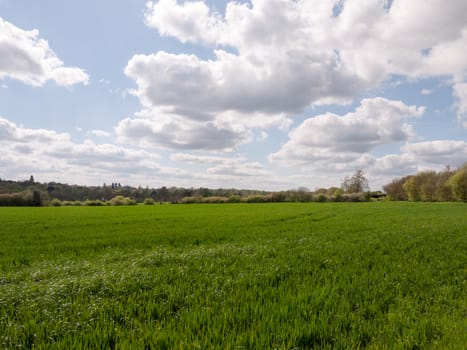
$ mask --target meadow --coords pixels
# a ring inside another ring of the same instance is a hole
[[[467,205],[460,203],[302,203],[165,205],[120,207],[78,207],[0,208],[0,349],[308,349],[417,349],[434,348],[463,349],[467,341]]]

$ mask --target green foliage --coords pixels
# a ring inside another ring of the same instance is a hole
[[[32,206],[42,206],[42,200],[41,193],[39,191],[35,190],[32,193]]]
[[[389,200],[396,201],[404,201],[408,200],[407,192],[405,190],[404,185],[405,183],[408,179],[408,177],[405,177],[401,178],[397,178],[391,181],[392,182],[384,186],[383,187],[384,192],[385,191],[387,195]]]
[[[0,235],[0,345],[2,349],[24,348],[47,349],[145,349],[182,349],[186,348],[251,349],[332,349],[412,349],[416,348],[459,349],[467,342],[465,330],[466,290],[467,215],[463,203],[318,203],[204,205],[180,206],[175,205],[123,207],[0,208],[0,222],[4,223]]]
[[[248,195],[244,200],[245,202],[250,203],[260,203],[269,202],[271,198],[270,196],[262,195]]]
[[[326,195],[322,194],[320,194],[317,199],[319,203],[320,202],[326,202],[328,199]]]
[[[62,206],[63,203],[59,200],[57,199],[53,199],[50,203],[51,206],[57,207]]]
[[[449,184],[456,199],[460,201],[467,202],[467,165],[465,165],[465,166],[458,170],[449,180]]]
[[[183,204],[188,204],[201,203],[202,201],[202,197],[185,197],[181,199],[180,203]]]
[[[114,197],[109,201],[109,205],[118,206],[122,206],[135,205],[136,203],[136,201],[128,197],[124,197],[124,196],[119,195]]]
[[[99,200],[86,200],[84,204],[87,206],[105,206],[106,204],[106,202]]]
[[[434,201],[452,201],[456,199],[463,201],[464,195],[467,197],[467,180],[463,179],[467,171],[467,166],[464,166],[456,171],[452,171],[449,166],[444,170],[439,172],[431,171],[420,172],[415,175],[409,176],[399,179],[395,179],[390,183],[383,187],[390,200],[400,200],[421,201],[433,202]]]
[[[147,205],[154,205],[155,203],[155,202],[153,198],[147,198],[144,200],[144,204]]]
[[[20,207],[25,206],[42,206],[42,199],[38,191],[24,191],[22,192],[10,193],[4,194],[0,194],[0,207],[5,206],[16,206]]]
[[[241,201],[241,197],[237,195],[231,195],[227,200],[228,203],[240,203]]]

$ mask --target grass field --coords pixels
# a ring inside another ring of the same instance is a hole
[[[115,207],[0,208],[0,349],[34,348],[39,349],[106,348],[129,349],[348,349],[352,348],[395,349],[441,348],[464,349],[467,339],[467,205],[458,203],[327,203],[281,204],[178,205]]]

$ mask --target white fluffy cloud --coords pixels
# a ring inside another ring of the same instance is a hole
[[[148,78],[152,92],[161,91],[160,86],[150,78],[166,67],[164,82],[174,86],[184,81],[184,91],[193,93],[200,87],[206,87],[195,93],[196,99],[206,91],[208,96],[213,90],[223,98],[214,98],[211,105],[221,108],[266,110],[296,112],[313,103],[348,100],[364,89],[373,86],[390,74],[401,74],[413,77],[423,77],[444,75],[461,76],[466,75],[467,63],[463,58],[467,52],[467,2],[460,0],[450,1],[432,0],[396,1],[388,8],[388,2],[374,0],[330,1],[253,0],[249,3],[228,2],[224,16],[212,10],[202,1],[180,3],[175,0],[161,0],[147,4],[146,21],[148,25],[157,29],[161,35],[173,36],[181,41],[236,48],[237,54],[230,54],[217,49],[215,59],[203,61],[194,57],[167,55],[146,56],[146,64],[150,57],[153,61],[143,70],[151,73]],[[142,56],[135,56],[129,67],[144,59]],[[141,95],[151,98],[139,83]],[[340,5],[342,11],[335,17],[335,8]],[[192,78],[188,87],[185,78]],[[129,71],[129,76],[139,78]],[[248,101],[254,95],[254,102]]]
[[[120,121],[116,127],[115,131],[121,141],[132,144],[136,144],[140,146],[152,146],[176,149],[224,150],[231,150],[237,145],[247,140],[249,136],[248,130],[244,127],[237,128],[233,125],[223,125],[216,121],[207,121],[203,122],[187,119],[174,114],[157,114],[153,117],[149,117],[145,112],[143,117],[135,118],[127,118]]]
[[[428,141],[408,144],[402,147],[402,153],[407,154],[412,156],[414,160],[422,164],[430,164],[458,166],[467,161],[467,142],[463,141],[445,140],[437,140],[435,141]]]
[[[4,118],[0,118],[0,146],[2,150],[0,154],[0,162],[8,172],[7,176],[25,176],[29,173],[40,174],[49,174],[54,181],[63,179],[68,182],[73,179],[82,183],[95,183],[96,179],[109,179],[115,174],[126,174],[131,176],[132,172],[152,171],[157,173],[161,171],[158,161],[158,156],[145,150],[122,147],[114,144],[98,144],[88,140],[81,143],[72,142],[70,135],[66,133],[58,133],[51,130],[26,128]]]
[[[136,114],[134,118],[125,118],[117,124],[115,131],[120,141],[141,146],[151,146],[175,149],[214,150],[232,151],[239,145],[249,141],[254,137],[251,129],[277,127],[282,130],[288,129],[292,121],[283,114],[275,115],[269,115],[262,113],[252,113],[248,116],[234,111],[220,112],[216,115],[196,113],[192,111],[185,114],[172,108],[148,108]]]
[[[406,105],[400,101],[394,101],[381,98],[364,99],[355,111],[341,116],[329,113],[306,119],[303,123],[289,133],[289,141],[282,146],[280,150],[270,156],[270,160],[288,164],[309,164],[318,163],[321,168],[326,161],[334,165],[340,163],[351,163],[355,165],[367,162],[369,157],[366,153],[378,146],[395,142],[406,141],[412,137],[413,133],[411,125],[403,121],[408,118],[419,117],[424,113],[424,108]]]
[[[447,165],[458,167],[467,161],[467,142],[463,141],[445,140],[414,142],[412,127],[407,121],[411,118],[421,117],[425,108],[406,105],[399,101],[393,101],[381,98],[365,99],[358,108],[353,112],[340,116],[332,114],[325,114],[307,119],[300,125],[289,133],[289,140],[276,152],[269,156],[270,162],[286,165],[299,165],[304,172],[321,173],[327,173],[330,183],[336,184],[345,174],[349,174],[358,169],[365,169],[373,181],[373,188],[377,188],[390,181],[393,177],[413,174],[419,171],[429,169],[440,170]],[[378,146],[389,144],[395,144],[403,142],[400,153],[376,156],[369,152]]]
[[[0,117],[0,142],[5,143],[16,143],[14,142],[23,143],[32,143],[37,142],[46,143],[69,142],[70,138],[69,134],[63,133],[58,133],[54,131],[43,129],[30,129],[22,127],[17,125],[13,122],[7,119]]]
[[[254,138],[246,136],[245,129],[279,127],[285,131],[290,122],[285,115],[301,113],[309,106],[337,103],[347,103],[360,93],[375,87],[394,73],[413,78],[421,78],[445,76],[456,81],[462,80],[467,74],[467,17],[467,3],[463,1],[420,0],[391,2],[374,0],[331,1],[255,0],[248,2],[228,2],[224,13],[216,12],[203,1],[158,0],[148,2],[145,16],[147,25],[158,30],[161,36],[172,36],[182,42],[207,46],[213,50],[213,59],[203,59],[192,54],[174,54],[161,51],[148,55],[134,55],[125,67],[125,74],[135,80],[137,87],[133,92],[141,101],[144,111],[136,118],[123,120],[117,128],[118,133],[127,139],[135,138],[151,144],[178,149],[229,149]],[[400,134],[385,134],[381,128],[374,142],[384,142],[384,138],[404,138],[411,130],[389,130]],[[159,110],[158,116],[147,111]],[[369,131],[353,129],[355,133]],[[170,113],[160,113],[161,109]],[[200,136],[196,140],[191,135]]]
[[[78,83],[88,84],[89,79],[88,74],[80,68],[74,67],[65,67],[63,62],[59,59],[49,46],[47,41],[40,38],[38,30],[26,31],[0,18],[0,79],[9,78],[21,81],[27,84],[35,86],[40,86],[44,84],[49,80],[53,80],[59,85],[68,87]]]

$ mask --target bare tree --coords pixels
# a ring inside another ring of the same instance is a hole
[[[367,179],[364,175],[364,172],[361,170],[357,170],[352,177],[346,177],[342,183],[342,189],[347,193],[356,193],[369,191],[369,184]]]

